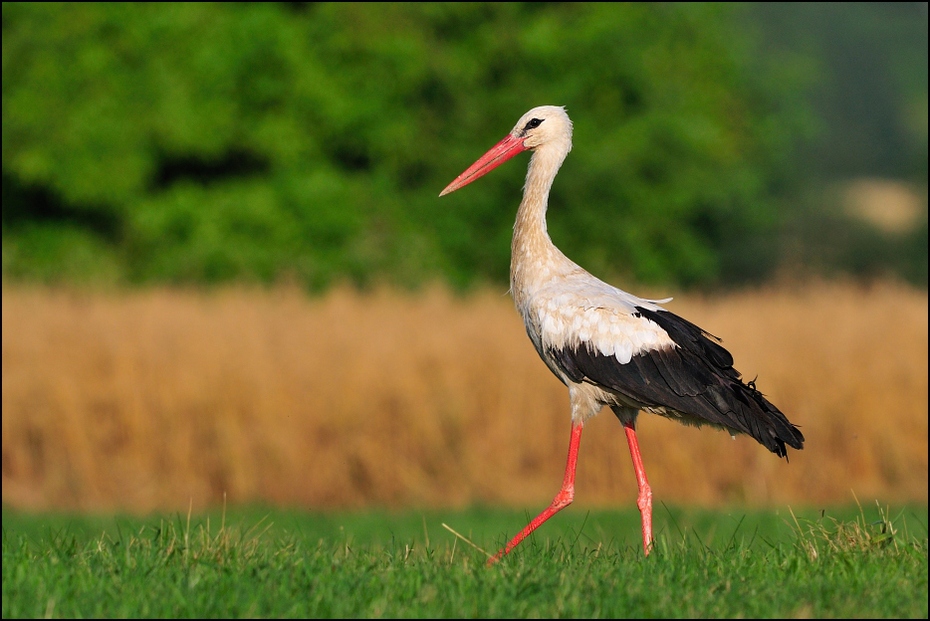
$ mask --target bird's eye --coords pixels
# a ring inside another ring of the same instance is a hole
[[[527,131],[535,128],[539,126],[543,121],[543,120],[537,118],[533,118],[526,124],[523,131]]]

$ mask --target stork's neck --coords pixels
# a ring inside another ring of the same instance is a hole
[[[547,231],[546,214],[550,190],[556,175],[570,148],[570,143],[568,148],[558,148],[554,145],[546,145],[534,151],[528,169],[523,199],[517,212],[512,243],[511,272],[511,290],[518,308],[535,289],[560,272],[574,265],[553,244]]]

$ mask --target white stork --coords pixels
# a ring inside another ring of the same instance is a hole
[[[521,152],[532,151],[521,204],[518,209],[512,242],[511,292],[531,340],[544,363],[569,389],[572,422],[567,464],[562,486],[552,503],[489,560],[489,565],[499,560],[550,517],[573,502],[575,470],[583,424],[605,406],[609,406],[625,428],[639,490],[637,504],[641,514],[644,551],[648,556],[652,542],[652,492],[646,477],[635,431],[635,421],[641,410],[697,426],[709,425],[735,433],[747,433],[776,455],[786,458],[786,445],[801,450],[805,438],[798,429],[756,389],[754,382],[743,383],[729,352],[720,345],[717,338],[660,306],[670,300],[645,300],[600,281],[565,256],[550,240],[545,220],[550,190],[559,169],[572,147],[572,123],[562,106],[539,106],[523,115],[509,134],[444,189],[440,197],[465,186]]]

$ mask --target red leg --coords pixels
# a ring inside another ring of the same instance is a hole
[[[542,512],[514,537],[493,557],[489,559],[488,565],[494,564],[507,554],[531,533],[556,513],[573,502],[574,492],[574,481],[578,452],[583,425],[581,422],[573,422],[565,475],[561,489],[555,497],[549,507]]]
[[[650,552],[652,543],[652,492],[646,476],[634,428],[631,423],[624,423],[625,429],[639,490],[637,502],[642,518],[642,528],[644,551],[647,556]]]

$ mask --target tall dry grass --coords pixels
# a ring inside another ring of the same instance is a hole
[[[536,356],[508,297],[497,289],[458,299],[438,287],[420,295],[339,291],[314,301],[290,290],[205,293],[170,291],[94,294],[7,287],[2,294],[2,501],[16,507],[132,510],[201,507],[217,503],[263,501],[312,508],[503,503],[534,509],[548,502],[561,482],[569,432],[568,393]],[[887,501],[927,501],[928,409],[928,294],[888,283],[867,287],[823,283],[704,298],[682,296],[667,306],[724,338],[742,370],[803,430],[808,442],[785,463],[748,438],[691,428],[647,414],[640,417],[640,441],[657,501],[677,503],[829,503],[876,498]],[[587,425],[579,459],[576,502],[591,506],[634,502],[636,487],[621,426],[607,410]]]

